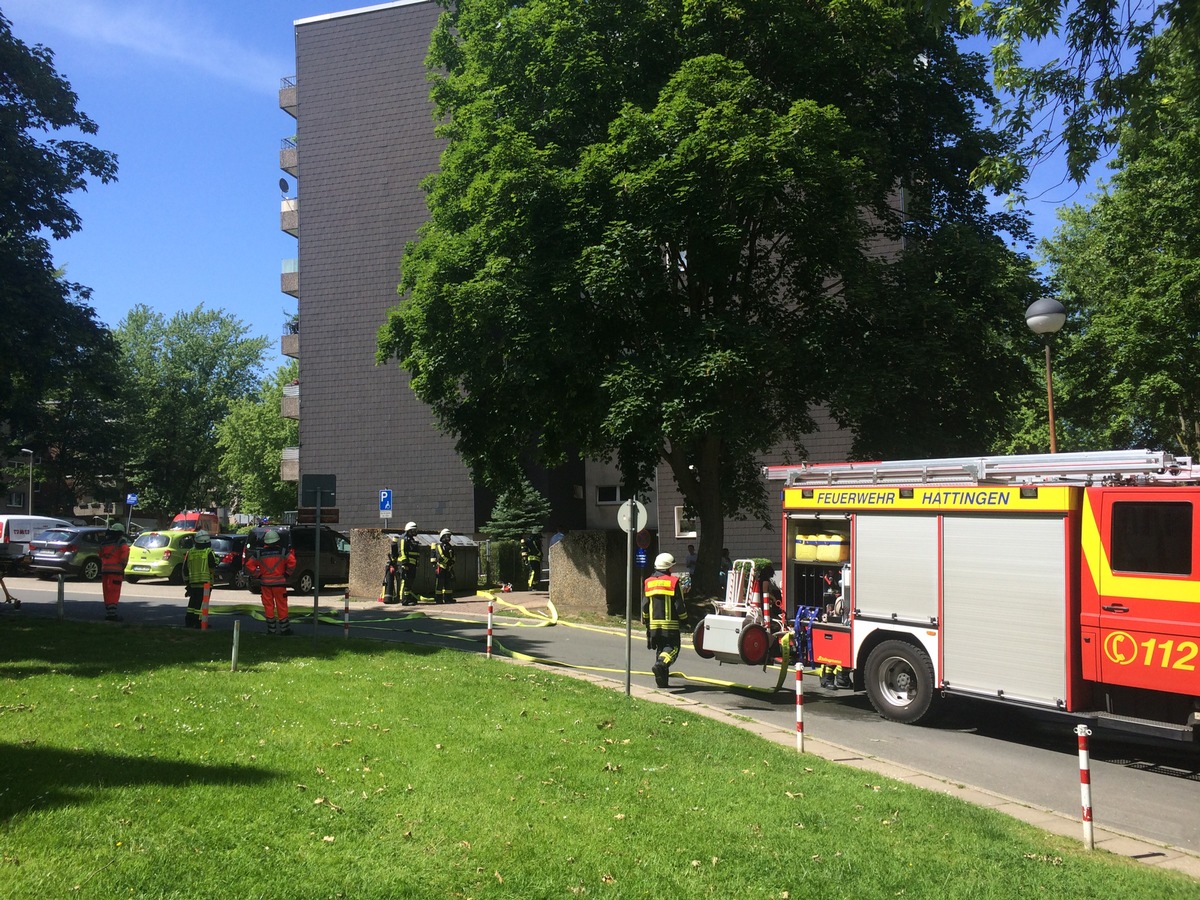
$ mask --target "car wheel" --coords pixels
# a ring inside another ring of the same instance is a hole
[[[183,564],[179,564],[174,567],[168,576],[168,583],[175,585],[179,585],[183,583],[184,579]]]
[[[100,576],[100,562],[98,558],[89,558],[82,566],[80,572],[80,576],[84,581],[91,582],[96,581]]]
[[[248,573],[244,569],[240,569],[232,576],[231,585],[237,589],[246,589],[250,588],[249,577]]]
[[[297,580],[296,592],[300,594],[312,594],[315,584],[315,578],[313,573],[309,571],[303,571]]]
[[[125,575],[124,578],[125,581],[131,584],[136,584],[140,580],[140,576],[134,575]]]

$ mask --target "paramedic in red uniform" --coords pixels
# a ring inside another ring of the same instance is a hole
[[[669,683],[669,667],[679,656],[681,627],[687,623],[687,611],[679,578],[670,572],[675,562],[671,553],[660,553],[655,560],[655,573],[645,579],[641,619],[647,630],[648,647],[656,651],[656,660],[652,668],[657,687],[667,687]]]
[[[119,601],[123,582],[123,577],[129,556],[129,545],[125,537],[125,527],[120,521],[110,523],[98,547],[98,554],[101,564],[102,595],[105,608],[105,619],[109,621],[118,621],[117,605]]]
[[[287,582],[296,567],[296,558],[290,547],[285,554],[281,546],[279,532],[267,531],[263,538],[263,547],[259,554],[250,558],[246,566],[251,576],[260,579],[262,601],[269,634],[275,634],[277,629],[280,635],[292,635],[288,615]]]

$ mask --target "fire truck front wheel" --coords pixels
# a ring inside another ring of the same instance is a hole
[[[921,649],[901,640],[889,640],[880,644],[868,656],[864,673],[865,687],[872,705],[884,718],[907,724],[918,724],[931,718],[936,704],[937,695],[934,689],[934,670],[928,655]]]

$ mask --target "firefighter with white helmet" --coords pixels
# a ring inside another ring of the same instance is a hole
[[[417,569],[420,559],[421,551],[420,544],[417,538],[417,524],[413,521],[408,521],[405,526],[405,532],[400,543],[400,598],[403,605],[416,605],[418,601],[418,596],[415,589]]]
[[[443,528],[439,534],[439,540],[431,546],[430,562],[435,571],[435,590],[434,594],[435,604],[454,603],[455,599],[453,591],[454,581],[454,550],[452,544],[452,532],[447,528]]]
[[[687,611],[679,578],[670,572],[676,563],[672,554],[663,552],[655,558],[655,572],[645,579],[641,618],[647,629],[647,646],[656,652],[656,660],[651,669],[658,687],[667,687],[669,683],[669,668],[679,655],[681,630],[687,621]]]

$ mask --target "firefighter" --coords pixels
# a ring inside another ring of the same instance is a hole
[[[288,617],[287,582],[297,566],[294,551],[290,548],[284,553],[279,532],[270,529],[263,537],[263,546],[260,552],[248,560],[247,569],[252,577],[260,578],[261,596],[269,634],[275,634],[278,622],[278,633],[285,636],[293,634]]]
[[[452,535],[450,529],[444,528],[439,532],[439,540],[431,546],[430,561],[435,571],[435,603],[439,604],[456,602],[453,592],[454,578],[454,551],[451,543]]]
[[[542,551],[539,539],[533,535],[528,535],[521,538],[520,543],[521,560],[527,574],[527,585],[530,590],[534,589],[540,580],[542,555]]]
[[[417,524],[410,520],[405,526],[405,532],[401,542],[400,567],[400,594],[402,605],[409,606],[418,604],[418,596],[415,588],[417,573],[421,552],[420,544],[417,538]]]
[[[110,523],[98,546],[98,554],[101,564],[102,593],[105,610],[105,620],[110,621],[119,621],[120,617],[117,612],[123,581],[124,572],[129,558],[129,545],[125,535],[125,527],[120,521]]]
[[[676,562],[670,553],[660,553],[655,560],[655,573],[645,579],[641,618],[647,629],[647,646],[656,652],[656,660],[652,667],[657,686],[661,688],[669,686],[669,668],[678,657],[680,650],[680,631],[687,622],[687,610],[678,578],[670,572]]]
[[[217,562],[211,547],[211,537],[208,531],[200,531],[195,534],[193,547],[187,551],[181,564],[185,583],[185,594],[188,599],[188,608],[185,614],[185,627],[200,629],[201,625],[200,613],[205,592],[211,589]]]
[[[391,541],[385,568],[385,576],[382,584],[383,588],[381,599],[385,604],[395,604],[400,602],[397,593],[397,586],[401,579],[400,574],[401,561],[399,540],[393,536]]]

